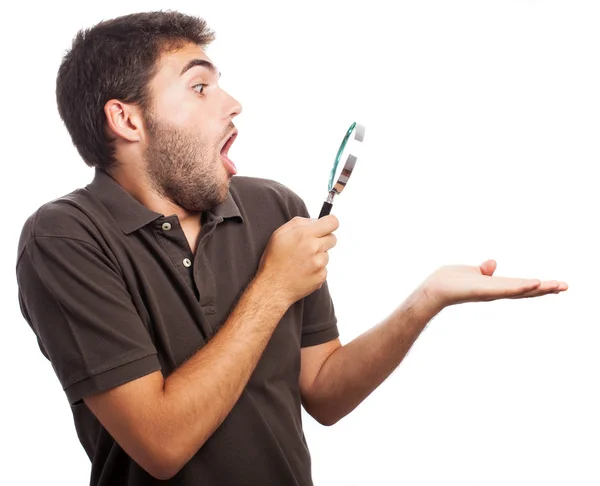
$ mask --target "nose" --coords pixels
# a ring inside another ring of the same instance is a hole
[[[238,115],[242,112],[242,108],[241,103],[234,98],[226,92],[224,92],[227,100],[226,103],[228,116],[232,119]]]

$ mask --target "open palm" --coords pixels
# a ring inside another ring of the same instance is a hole
[[[557,294],[568,289],[567,283],[554,280],[544,281],[533,279],[498,277],[493,276],[497,266],[495,260],[487,260],[479,266],[453,265],[442,267],[429,276],[424,283],[425,292],[442,307],[467,302],[491,301],[500,299],[537,297],[553,293]]]

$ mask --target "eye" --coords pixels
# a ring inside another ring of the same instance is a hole
[[[192,87],[193,90],[200,94],[203,94],[203,91],[206,85],[206,84],[201,83],[193,86]]]

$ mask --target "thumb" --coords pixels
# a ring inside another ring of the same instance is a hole
[[[479,267],[481,271],[482,274],[488,276],[492,276],[496,269],[497,265],[495,260],[491,259],[489,259],[482,263]]]

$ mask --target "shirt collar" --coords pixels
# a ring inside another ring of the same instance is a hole
[[[87,190],[101,202],[124,233],[129,234],[165,215],[152,211],[138,201],[104,170],[96,168],[93,181],[86,186]],[[229,191],[226,199],[221,203],[208,211],[221,220],[236,217],[243,219],[238,206]]]

